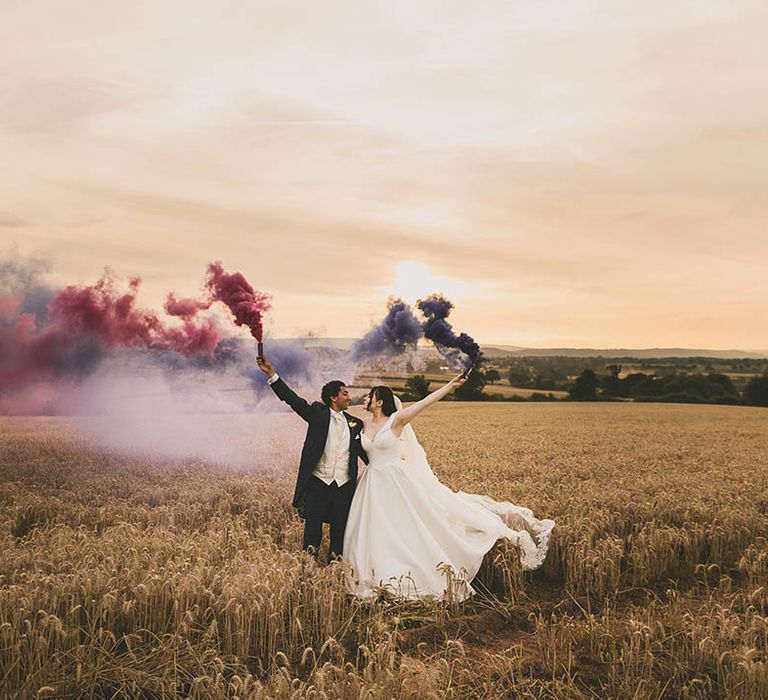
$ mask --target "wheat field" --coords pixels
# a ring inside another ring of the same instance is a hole
[[[0,683],[2,697],[175,698],[457,698],[480,697],[567,698],[768,698],[768,412],[760,408],[663,404],[443,404],[421,416],[414,425],[436,472],[451,487],[513,501],[557,522],[546,563],[538,572],[520,572],[515,548],[501,542],[487,557],[477,583],[482,592],[469,602],[362,603],[345,595],[343,563],[319,566],[300,553],[302,523],[289,507],[304,424],[288,413],[265,422],[254,416],[208,418],[225,444],[259,443],[258,458],[238,469],[215,464],[211,459],[171,458],[107,451],[83,436],[90,419],[4,418],[0,420]]]

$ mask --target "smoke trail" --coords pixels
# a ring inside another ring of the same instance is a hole
[[[375,357],[381,357],[386,360],[405,353],[416,348],[418,341],[423,335],[422,325],[416,317],[410,307],[401,299],[392,298],[388,299],[388,311],[383,320],[354,345],[351,355],[352,361],[359,361]]]
[[[427,339],[432,340],[436,348],[452,366],[468,368],[476,362],[480,353],[480,346],[467,333],[455,334],[450,323],[446,320],[455,305],[441,294],[434,294],[424,299],[417,301],[417,308],[425,315],[424,334]],[[461,358],[460,353],[465,353],[466,358]]]
[[[292,387],[302,387],[310,391],[316,391],[319,399],[319,387],[324,383],[322,373],[317,363],[317,356],[312,354],[298,340],[272,340],[269,344],[269,359],[278,374]],[[248,377],[252,390],[257,398],[269,396],[272,392],[267,383],[267,377],[256,364],[256,353],[252,348],[240,353],[240,366],[244,374]]]
[[[54,296],[53,291],[42,281],[41,277],[49,268],[48,262],[40,258],[21,258],[17,257],[0,259],[0,320],[10,320],[11,316],[22,314],[31,314],[39,321],[44,321],[47,317],[47,309]]]
[[[99,447],[110,451],[167,460],[204,460],[208,463],[248,469],[284,464],[285,454],[297,458],[301,443],[301,426],[285,414],[291,410],[273,396],[260,398],[244,379],[249,356],[256,360],[252,348],[243,354],[242,363],[231,361],[227,368],[199,369],[192,365],[192,359],[176,355],[185,366],[170,368],[157,361],[163,354],[143,350],[120,350],[107,358],[92,375],[72,389],[58,405],[59,413],[71,416],[64,420]],[[263,389],[270,393],[262,372]]]
[[[262,315],[271,308],[269,295],[255,291],[240,272],[230,273],[225,273],[219,261],[209,264],[208,271],[207,286],[213,300],[222,302],[229,307],[235,318],[235,324],[239,326],[247,326],[250,330],[253,337],[258,341],[263,340],[263,326]]]
[[[226,301],[239,321],[257,333],[261,331],[261,312],[268,308],[265,295],[257,294],[240,275],[225,275],[220,265],[209,266],[208,287],[202,299],[185,299],[169,293],[164,307],[173,324],[138,306],[139,280],[121,286],[107,274],[92,287],[71,286],[56,293],[39,280],[46,267],[42,262],[18,257],[12,260],[0,259],[0,414],[44,414],[69,415],[66,421],[102,447],[116,451],[172,459],[202,459],[214,463],[247,468],[282,464],[286,455],[299,451],[301,442],[294,419],[284,414],[291,411],[274,397],[257,365],[255,349],[241,338],[219,338],[213,322],[198,316],[217,300]],[[311,400],[318,397],[325,377],[318,373],[316,358],[298,342],[274,341],[269,351],[282,376]]]
[[[226,360],[215,362],[206,356],[183,357],[175,353],[160,353],[143,350],[124,350],[106,359],[97,371],[71,393],[67,413],[97,416],[86,420],[72,419],[78,428],[97,444],[112,451],[170,459],[203,459],[207,462],[248,469],[285,463],[285,456],[299,451],[301,443],[301,424],[293,419],[291,410],[272,393],[266,377],[256,364],[256,352],[251,343],[238,338],[221,341],[216,351]],[[285,341],[273,340],[270,344],[270,358],[282,378],[310,401],[319,400],[321,385],[330,378],[318,371],[315,355],[304,348],[300,340]]]
[[[119,348],[142,348],[156,352],[173,352],[186,356],[201,355],[214,356],[219,334],[212,320],[188,315],[174,326],[168,326],[153,312],[139,307],[136,302],[141,280],[132,279],[127,290],[120,290],[114,278],[107,272],[92,286],[71,285],[55,293],[39,280],[45,266],[38,259],[0,260],[0,413],[50,412],[72,392],[74,385],[93,372],[105,358]]]
[[[178,300],[172,292],[168,294],[164,307],[165,312],[170,315],[187,319],[193,317],[200,311],[210,308],[212,301],[208,302],[190,298]]]
[[[218,332],[212,319],[197,319],[192,315],[183,317],[181,327],[169,327],[152,311],[137,307],[136,298],[141,282],[139,278],[130,279],[128,292],[119,293],[115,280],[108,272],[95,285],[82,287],[72,285],[57,293],[49,307],[50,320],[63,335],[63,342],[70,342],[76,338],[93,338],[109,348],[142,346],[154,350],[171,350],[186,355],[212,353],[218,341]]]
[[[262,314],[269,309],[269,296],[255,291],[240,273],[226,274],[218,261],[208,265],[204,298],[179,298],[171,291],[163,308],[174,321],[170,325],[153,311],[139,307],[137,300],[141,282],[138,278],[130,280],[126,290],[107,271],[95,284],[86,286],[71,285],[55,292],[39,281],[47,267],[43,261],[18,257],[0,260],[0,413],[109,412],[121,399],[106,386],[130,387],[130,381],[118,381],[130,367],[137,382],[150,375],[175,394],[190,394],[184,383],[208,387],[198,405],[202,411],[219,406],[223,392],[241,392],[236,402],[224,402],[228,410],[252,410],[264,389],[255,360],[255,354],[235,338],[220,339],[214,320],[199,315],[220,300],[233,312],[236,325],[246,325],[254,337],[262,339]],[[283,366],[286,379],[301,383],[315,381],[310,356],[300,348],[277,343],[272,354]]]

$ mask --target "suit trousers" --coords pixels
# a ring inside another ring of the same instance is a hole
[[[329,549],[331,558],[342,554],[344,533],[353,495],[352,480],[339,487],[334,480],[329,486],[312,474],[307,485],[305,495],[305,522],[303,548],[307,550],[311,546],[315,553],[319,550],[322,538],[322,526],[324,521],[329,522],[330,526],[330,545]]]

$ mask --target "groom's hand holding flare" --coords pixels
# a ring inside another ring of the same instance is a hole
[[[272,376],[276,373],[273,367],[269,361],[264,357],[257,357],[257,363],[259,367],[265,374],[268,378]]]

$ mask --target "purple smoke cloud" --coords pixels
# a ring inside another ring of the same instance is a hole
[[[388,302],[388,310],[384,319],[360,340],[356,342],[352,352],[353,362],[368,358],[384,356],[393,357],[401,355],[410,349],[415,349],[418,341],[423,335],[422,325],[416,317],[411,308],[403,300],[391,298]]]
[[[425,337],[433,342],[437,350],[453,366],[467,368],[472,366],[478,359],[480,352],[480,347],[467,333],[455,334],[450,323],[446,319],[454,307],[453,303],[440,294],[434,294],[426,298],[417,301],[417,307],[426,318],[423,327]],[[466,354],[465,358],[461,358],[461,353]]]

